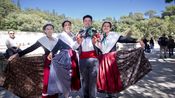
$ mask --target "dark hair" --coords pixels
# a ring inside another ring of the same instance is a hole
[[[110,24],[110,28],[112,28],[112,23],[108,21],[104,21],[106,22],[103,22],[102,27],[103,27],[105,23],[109,23]]]
[[[47,24],[43,26],[43,30],[45,30],[47,26],[52,26],[53,30],[54,29],[54,25],[50,24]]]
[[[70,22],[69,23],[72,24],[71,22],[72,21],[66,20],[62,23],[62,27],[64,27],[64,25],[66,22]]]
[[[92,22],[92,18],[93,19],[91,15],[86,15],[83,17],[83,21],[85,18],[90,18]]]

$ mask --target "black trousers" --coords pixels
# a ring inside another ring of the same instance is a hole
[[[21,51],[22,51],[22,50],[16,47],[12,47],[10,48],[9,48],[6,50],[5,57],[6,58],[8,59],[9,57]]]
[[[175,48],[168,48],[169,52],[169,57],[173,56],[173,49]]]

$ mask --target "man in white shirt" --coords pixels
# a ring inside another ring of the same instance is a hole
[[[21,51],[20,47],[21,45],[22,44],[18,43],[17,38],[15,36],[15,32],[13,31],[8,31],[9,37],[6,41],[5,43],[7,47],[7,48],[6,52],[5,57],[8,58],[12,55],[19,52],[20,51]]]
[[[80,56],[80,70],[82,77],[83,96],[85,98],[96,98],[96,81],[98,66],[99,62],[98,64],[97,54],[95,50],[95,45],[92,44],[92,37],[98,32],[92,28],[92,16],[88,15],[87,15],[83,17],[83,23],[84,27],[81,31],[80,29],[79,35],[80,34],[82,39],[83,39],[81,44],[79,48]]]

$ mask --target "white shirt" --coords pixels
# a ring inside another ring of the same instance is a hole
[[[104,40],[101,44],[101,48],[100,48],[103,54],[108,53],[109,53],[112,48],[116,45],[116,43],[118,40],[120,36],[120,35],[115,32],[109,32],[108,37],[107,35],[106,40]]]
[[[93,51],[94,49],[92,42],[92,41],[91,37],[86,37],[88,38],[84,38],[81,45],[82,45],[82,51],[84,52]]]
[[[73,37],[69,36],[64,30],[58,37],[58,39],[62,40],[64,42],[68,45],[73,49],[77,49],[79,46],[79,45],[76,40],[75,42],[73,39]]]
[[[6,43],[7,48],[16,47],[20,44],[19,43],[17,39],[18,38],[11,39],[13,38],[8,38],[5,43]]]
[[[50,51],[53,49],[57,42],[57,39],[53,37],[53,40],[51,40],[46,36],[42,37],[37,41],[39,42],[46,48]]]
[[[90,37],[86,37],[85,39],[84,37],[81,45],[82,47],[82,52],[94,51],[94,47],[92,43],[92,38]],[[88,30],[86,29],[88,28],[83,28],[84,31]]]

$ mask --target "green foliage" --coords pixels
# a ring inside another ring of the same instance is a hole
[[[165,0],[166,3],[170,3],[174,1],[175,0]]]
[[[4,18],[10,13],[15,11],[19,11],[19,9],[15,6],[17,5],[15,5],[10,1],[12,0],[0,0],[0,21]]]
[[[175,15],[175,6],[173,5],[169,6],[168,5],[165,9],[165,11],[163,11],[162,15],[163,19],[165,16],[170,16]]]
[[[152,10],[150,10],[144,13],[146,15],[144,16],[149,16],[149,18],[153,18],[156,13],[156,11]]]
[[[52,12],[47,11],[43,11],[39,9],[20,9],[20,4],[19,0],[18,0],[17,4],[13,4],[10,0],[0,0],[0,29],[2,30],[6,30],[11,29],[24,31],[41,32],[42,30],[43,25],[50,22],[55,26],[55,32],[61,32],[62,28],[61,24],[64,20],[68,19],[72,21],[72,29],[75,34],[79,32],[79,30],[83,27],[82,20],[83,19],[73,19],[69,17],[67,17],[63,14],[58,14],[53,8]],[[151,38],[149,37],[153,37],[156,39],[165,32],[168,35],[175,35],[175,5],[171,5],[166,7],[164,11],[162,13],[161,18],[155,16],[156,12],[157,11],[151,10],[150,10],[144,13],[136,12],[137,13],[130,12],[128,16],[121,16],[119,20],[114,19],[116,18],[111,17],[107,17],[105,18],[101,21],[97,20],[93,22],[93,27],[100,31],[103,21],[109,21],[113,24],[112,29],[114,31],[124,35],[128,32],[126,31],[130,31],[133,33],[133,37],[140,38],[145,36],[146,37]],[[166,0],[166,2],[169,2],[174,0]],[[144,15],[150,17],[148,18],[144,18]]]
[[[72,29],[75,34],[77,34],[80,30],[80,28],[81,30],[83,26],[82,21],[83,20],[77,19],[71,19],[72,23],[72,27],[74,27]]]
[[[2,25],[5,30],[10,29],[12,29],[24,31],[39,31],[43,30],[40,28],[44,25],[41,24],[44,24],[45,20],[43,20],[43,18],[38,16],[38,15],[33,14],[17,13],[13,13],[9,14],[3,21],[3,24]]]

